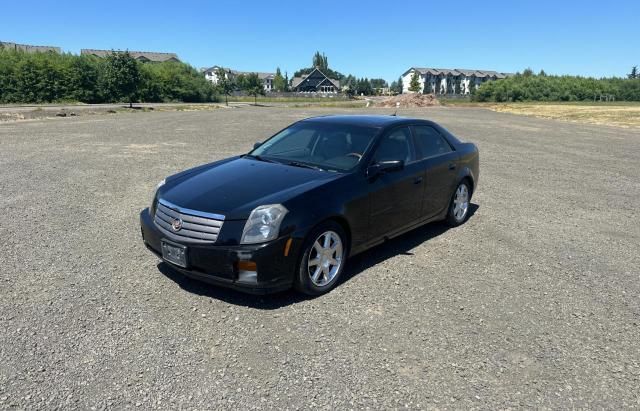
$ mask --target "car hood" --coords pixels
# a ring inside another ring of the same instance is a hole
[[[223,214],[227,220],[246,219],[254,208],[261,205],[283,203],[295,196],[341,176],[336,173],[260,161],[242,157],[237,157],[225,161],[214,163],[169,177],[165,185],[159,190],[159,197],[181,207],[210,213]]]

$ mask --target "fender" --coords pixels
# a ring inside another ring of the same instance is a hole
[[[457,179],[456,183],[456,187],[463,179],[468,178],[471,180],[472,187],[472,191],[475,191],[475,187],[477,186],[476,180],[477,181],[475,176],[471,168],[467,166],[463,166],[458,172],[456,179]]]

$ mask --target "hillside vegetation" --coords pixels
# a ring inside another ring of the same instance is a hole
[[[627,79],[617,78],[608,78],[598,79],[575,76],[553,76],[542,73],[537,75],[527,73],[516,75],[508,78],[485,83],[473,92],[472,99],[479,102],[538,101],[560,102],[565,101],[590,101],[599,100],[601,96],[605,99],[620,101],[640,101],[640,78]]]
[[[178,62],[143,63],[133,60],[126,52],[104,58],[82,55],[47,53],[28,53],[0,49],[0,103],[41,103],[78,101],[88,103],[133,102],[208,102],[216,100],[214,89],[197,70],[187,64]]]

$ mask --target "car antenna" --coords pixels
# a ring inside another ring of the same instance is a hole
[[[397,116],[397,112],[400,105],[400,102],[396,102],[396,109],[392,115],[390,116]]]

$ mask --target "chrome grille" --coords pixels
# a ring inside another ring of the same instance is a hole
[[[184,241],[200,243],[214,243],[217,239],[220,230],[224,221],[224,216],[220,215],[185,209],[175,205],[163,199],[159,199],[156,209],[154,220],[157,227],[169,238],[180,241]],[[181,226],[177,231],[172,226],[176,220],[181,221]]]

